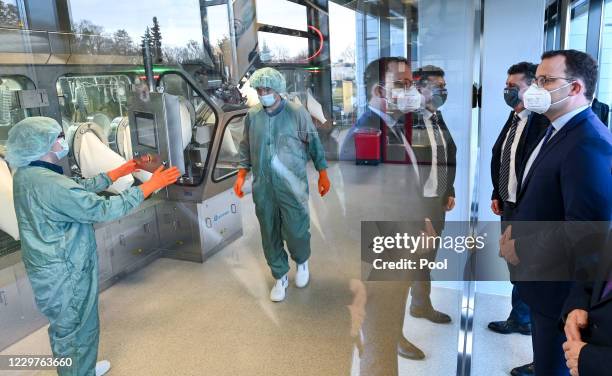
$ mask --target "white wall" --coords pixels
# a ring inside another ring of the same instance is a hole
[[[546,0],[485,0],[484,9],[483,57],[482,74],[482,102],[479,147],[480,145],[480,173],[478,185],[479,189],[479,221],[491,221],[499,219],[490,211],[490,200],[492,189],[490,170],[491,150],[511,110],[505,103],[503,97],[507,69],[513,64],[523,61],[528,61],[538,64],[543,51],[544,31],[544,14]]]

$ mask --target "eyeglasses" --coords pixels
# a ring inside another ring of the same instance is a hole
[[[540,77],[536,77],[535,82],[538,87],[544,87],[544,86],[553,82],[560,79],[563,80],[569,81],[573,81],[574,79],[570,77],[565,77],[545,76],[538,76]]]
[[[392,85],[391,88],[396,89],[408,89],[413,86],[414,82],[411,80],[398,80],[396,81],[392,81]],[[380,82],[380,86],[386,87],[386,83],[384,82]]]

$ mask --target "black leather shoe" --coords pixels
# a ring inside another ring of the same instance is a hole
[[[444,313],[437,311],[432,307],[424,308],[417,308],[410,306],[410,313],[412,317],[419,318],[424,318],[432,322],[440,324],[451,323],[451,317]]]
[[[531,335],[531,324],[519,324],[512,320],[507,320],[505,321],[501,321],[491,322],[488,324],[488,328],[493,331],[497,333],[502,334],[519,333],[525,335]]]
[[[512,369],[510,374],[513,376],[533,376],[535,375],[534,362]]]
[[[416,360],[421,360],[425,358],[425,354],[420,349],[410,342],[404,338],[401,338],[397,346],[398,355],[403,358],[407,359]]]

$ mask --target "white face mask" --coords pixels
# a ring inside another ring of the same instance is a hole
[[[422,100],[422,96],[415,86],[411,86],[408,90],[402,89],[392,89],[391,92],[392,101],[387,100],[387,110],[398,110],[404,113],[415,112],[421,108]]]
[[[532,84],[523,95],[523,102],[526,109],[535,112],[539,114],[543,114],[549,110],[551,106],[562,102],[569,98],[569,96],[566,97],[553,103],[552,100],[551,93],[555,92],[568,86],[574,82],[570,82],[565,85],[553,90],[549,91],[543,88],[539,87],[535,84]]]

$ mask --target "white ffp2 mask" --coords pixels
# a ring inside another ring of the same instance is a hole
[[[526,109],[535,112],[539,114],[543,114],[549,110],[551,106],[562,102],[570,97],[566,95],[566,97],[553,103],[552,100],[551,93],[555,92],[572,84],[574,82],[570,82],[565,85],[553,90],[549,91],[543,88],[539,87],[535,84],[532,84],[523,95],[523,102]]]
[[[422,100],[422,96],[418,90],[413,86],[407,90],[403,89],[392,89],[391,94],[393,101],[387,101],[388,109],[393,110],[397,109],[403,113],[415,112],[421,108]]]

